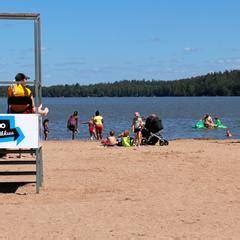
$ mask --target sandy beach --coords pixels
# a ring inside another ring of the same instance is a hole
[[[167,147],[153,146],[146,146],[138,148],[104,147],[96,142],[70,141],[51,141],[43,143],[44,165],[44,184],[39,194],[35,194],[35,187],[33,183],[18,188],[15,193],[0,193],[0,239],[119,239],[123,240],[132,239],[195,240],[204,239],[240,239],[240,143],[236,140],[174,140]]]

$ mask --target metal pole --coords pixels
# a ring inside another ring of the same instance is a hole
[[[35,55],[35,103],[37,107],[42,103],[41,88],[42,88],[41,73],[41,42],[40,23],[40,17],[38,17],[34,22],[34,37]]]
[[[40,14],[28,13],[0,13],[0,19],[11,20],[34,20],[34,46],[35,68],[35,79],[34,83],[35,91],[35,103],[37,107],[42,103],[42,88],[41,61],[41,43],[40,18]],[[39,148],[34,150],[36,154],[36,192],[39,193],[40,186],[42,185],[43,179],[43,166],[42,151],[42,147]],[[5,81],[1,81],[0,84],[7,84],[9,83]],[[41,128],[41,123],[39,126],[39,132]]]
[[[42,148],[41,146],[39,150],[40,152],[40,186],[42,186],[43,182],[43,159],[42,152]]]
[[[34,20],[41,15],[38,13],[0,13],[0,19],[9,20]]]
[[[39,191],[41,184],[41,165],[40,160],[41,162],[40,157],[40,152],[39,148],[35,150],[36,152],[36,193],[39,193]]]

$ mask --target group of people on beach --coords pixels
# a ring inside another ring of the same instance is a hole
[[[129,147],[134,145],[139,147],[141,145],[142,139],[142,131],[144,124],[144,122],[142,118],[139,113],[140,112],[135,112],[135,114],[132,123],[131,129],[134,134],[135,134],[134,138],[130,137],[130,131],[127,129],[118,135],[116,139],[114,131],[110,131],[109,134],[106,139],[102,140],[101,143],[105,146],[116,146],[114,145],[120,146]]]
[[[26,85],[29,77],[22,73],[18,73],[15,77],[15,82],[8,87],[8,106],[7,113],[22,113],[26,114],[31,113],[38,113],[42,115],[42,116],[46,116],[49,112],[48,108],[42,108],[42,105],[38,106],[35,106],[32,92]],[[114,145],[120,142],[114,140],[115,136],[114,131],[110,131],[108,138],[103,140],[103,135],[104,123],[103,118],[97,109],[94,116],[93,116],[86,122],[82,122],[82,124],[87,124],[89,132],[90,138],[92,141],[93,139],[100,140],[105,145]],[[142,140],[142,131],[144,124],[143,118],[140,116],[139,112],[135,112],[131,127],[131,129],[134,134],[134,138],[131,140],[129,130],[126,130],[117,136],[121,139],[121,143],[128,145],[127,142],[135,145],[140,147]],[[71,132],[72,139],[75,139],[78,132],[78,111],[74,111],[72,115],[68,118],[67,123],[67,127]],[[221,122],[218,117],[212,118],[209,114],[205,114],[202,120],[204,127],[209,129],[218,127]],[[43,127],[44,139],[47,140],[49,135],[49,119],[44,119],[43,123]],[[226,134],[227,138],[232,136],[229,129],[227,129]]]
[[[134,144],[137,146],[141,146],[141,131],[144,123],[142,118],[139,113],[140,112],[135,112],[134,118],[133,119],[131,128],[133,133],[135,134],[135,137],[133,138],[130,137],[130,131],[126,130],[120,134],[119,134],[116,139],[115,133],[112,129],[109,133],[109,134],[106,139],[103,139],[104,122],[103,118],[100,114],[99,110],[95,111],[95,115],[91,117],[89,121],[85,122],[81,122],[81,124],[87,124],[88,126],[90,140],[99,140],[105,146],[113,146],[115,145],[130,146]],[[78,111],[74,111],[72,115],[70,115],[67,121],[67,127],[70,132],[71,130],[71,134],[72,140],[74,140],[79,130],[78,131],[79,122],[78,115]],[[46,131],[47,133],[48,131],[48,125],[46,130],[46,124],[44,127],[44,136]],[[118,140],[121,139],[120,141]]]
[[[102,115],[101,117],[100,113],[98,109],[93,116],[86,122],[81,122],[81,124],[88,124],[89,138],[91,140],[99,140],[105,146],[116,146],[114,145],[123,146],[140,146],[142,143],[142,131],[144,127],[145,123],[145,118],[141,117],[139,112],[135,112],[134,115],[131,126],[131,130],[126,129],[121,133],[116,136],[114,130],[111,130],[108,135],[105,139],[103,139],[104,121]],[[73,141],[76,137],[76,135],[79,131],[79,124],[78,111],[74,111],[69,117],[67,121],[67,128],[71,133],[71,137]],[[221,125],[221,121],[218,116],[214,116],[214,121],[210,114],[205,114],[201,120],[206,128],[212,129],[217,127]],[[48,127],[49,120],[45,119],[43,122],[43,127],[44,139],[47,140],[49,132],[49,125]],[[226,137],[232,137],[232,134],[229,129],[226,129]],[[157,117],[154,113],[149,116],[154,116],[155,119]],[[131,137],[130,134],[131,131],[134,135],[134,137]]]
[[[67,129],[70,131],[73,141],[76,137],[77,132],[78,134],[78,129],[79,123],[88,125],[89,136],[90,140],[98,140],[105,146],[122,146],[126,147],[135,146],[140,147],[143,143],[143,137],[146,137],[146,124],[151,119],[155,119],[158,126],[159,119],[156,114],[152,114],[146,119],[142,117],[139,112],[135,112],[132,121],[130,129],[126,129],[119,134],[115,134],[114,130],[110,130],[106,138],[103,138],[104,123],[103,118],[100,114],[99,110],[97,110],[94,116],[91,117],[89,121],[85,122],[80,122],[78,118],[78,112],[74,111],[69,117],[67,121]],[[156,132],[160,132],[158,131],[163,128],[155,125]],[[157,142],[160,136],[155,135]],[[145,136],[142,134],[145,130]],[[131,131],[134,134],[131,137]]]
[[[100,113],[97,109],[94,116],[92,116],[88,122],[82,122],[82,124],[88,124],[88,128],[90,137],[91,140],[95,139],[100,140],[102,140],[103,129],[104,127],[103,122],[104,124],[103,118],[100,114]],[[78,133],[78,121],[79,123],[78,116],[78,111],[74,111],[72,115],[71,114],[67,121],[67,128],[71,131],[72,135],[72,138],[74,141],[76,133]]]

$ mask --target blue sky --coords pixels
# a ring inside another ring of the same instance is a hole
[[[123,0],[119,1],[107,0],[92,0],[86,1],[66,0],[0,0],[0,12],[37,12],[41,13],[42,29],[42,64],[43,84],[47,85],[79,83],[84,84],[119,81],[125,79],[144,79],[171,80],[204,74],[214,71],[221,71],[240,68],[240,19],[239,15],[240,1],[230,1],[204,0],[200,1],[176,0]],[[34,78],[33,38],[33,22],[21,21],[6,21],[0,20],[1,42],[0,49],[0,80],[12,80],[17,72],[24,72]]]

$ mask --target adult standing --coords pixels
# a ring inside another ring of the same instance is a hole
[[[96,136],[97,140],[101,140],[102,139],[103,127],[103,118],[100,114],[98,110],[95,113],[95,115],[93,119],[94,121],[96,133]]]
[[[134,143],[135,141],[136,146],[140,146],[141,144],[142,135],[141,133],[143,125],[143,121],[139,113],[140,112],[135,112],[135,115],[132,122],[132,130],[135,134]]]
[[[76,139],[75,138],[75,136],[78,131],[78,113],[79,112],[75,111],[74,112],[68,119],[67,123],[67,127],[72,133],[72,140]]]

